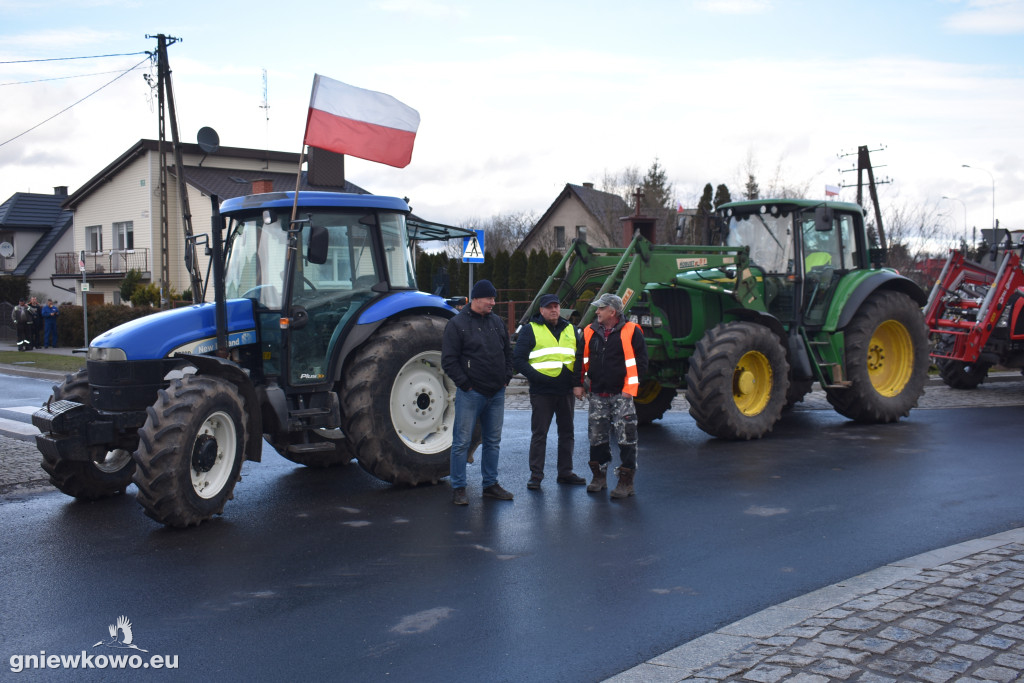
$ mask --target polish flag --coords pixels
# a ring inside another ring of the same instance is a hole
[[[833,185],[826,184],[825,189],[825,193],[826,197],[830,197],[839,196],[840,192],[840,187]]]
[[[334,152],[353,156],[402,168],[410,163],[415,136],[420,120],[419,113],[388,94],[355,87],[317,74],[314,80],[304,139],[304,144]]]

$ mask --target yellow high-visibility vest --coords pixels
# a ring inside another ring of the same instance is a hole
[[[557,377],[561,374],[563,366],[573,371],[576,352],[576,335],[572,325],[566,325],[556,340],[548,325],[542,323],[530,322],[534,332],[535,342],[534,347],[529,356],[529,362],[532,368],[543,374],[553,377]]]

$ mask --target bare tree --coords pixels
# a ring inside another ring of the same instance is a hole
[[[942,212],[939,203],[923,204],[905,204],[891,201],[883,212],[884,229],[888,248],[887,265],[916,281],[927,290],[932,284],[921,270],[922,264],[929,258],[944,258],[950,248],[957,248],[960,242]],[[877,235],[877,227],[869,219],[869,231]]]
[[[478,230],[482,229],[485,233],[485,248],[487,252],[496,253],[500,251],[512,252],[522,241],[535,224],[538,219],[536,212],[528,211],[513,211],[494,215],[487,218],[471,218],[460,221],[458,225],[465,228]],[[462,258],[462,242],[458,240],[449,240],[446,247],[446,252],[449,256]]]
[[[620,196],[629,206],[633,207],[635,203],[634,193],[643,183],[644,175],[637,166],[629,166],[614,174],[605,169],[599,190]]]

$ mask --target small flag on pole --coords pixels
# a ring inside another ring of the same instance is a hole
[[[840,192],[840,187],[833,185],[825,185],[825,193],[826,197],[832,197],[839,196]]]
[[[677,214],[682,213],[685,211],[683,206],[680,201],[680,203],[678,203]]]
[[[402,168],[409,164],[420,119],[418,112],[390,95],[356,87],[316,74],[314,80],[304,139],[304,144],[338,153],[345,154]]]

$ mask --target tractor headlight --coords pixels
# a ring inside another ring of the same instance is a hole
[[[91,346],[88,351],[87,358],[91,361],[127,361],[126,353],[121,348],[105,347],[97,347]]]

